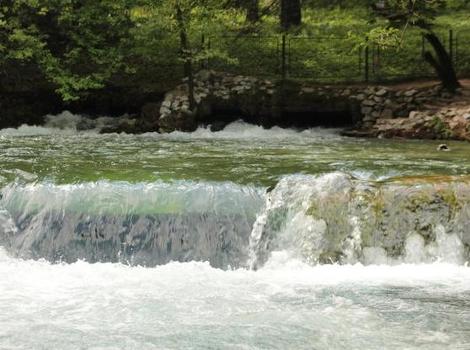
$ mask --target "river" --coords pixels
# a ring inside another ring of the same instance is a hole
[[[339,136],[339,130],[324,129],[294,130],[275,128],[268,130],[241,122],[232,123],[224,131],[213,133],[203,127],[190,134],[100,135],[96,130],[76,131],[83,118],[66,113],[50,118],[47,126],[0,130],[0,349],[378,349],[470,349],[470,267],[470,143],[448,142],[451,152],[437,152],[438,141],[352,139]]]

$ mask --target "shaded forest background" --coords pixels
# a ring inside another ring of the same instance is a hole
[[[398,18],[396,8],[393,16],[382,16],[374,8],[383,5],[383,1],[359,0],[225,0],[160,0],[4,0],[0,6],[0,92],[1,124],[6,125],[37,122],[42,115],[68,109],[82,113],[116,115],[124,113],[137,113],[146,102],[158,100],[190,71],[206,68],[230,71],[236,73],[277,77],[282,74],[282,57],[288,57],[287,73],[292,78],[334,83],[364,81],[364,51],[366,45],[372,45],[371,59],[375,69],[371,80],[383,81],[434,76],[433,66],[423,64],[422,55],[428,48],[423,40],[423,31],[429,30],[421,23],[430,24],[454,62],[459,74],[470,74],[470,0],[432,0],[430,6],[420,7],[420,0],[404,18]],[[392,0],[395,5],[407,0]]]

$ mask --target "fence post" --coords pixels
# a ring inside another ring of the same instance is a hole
[[[282,55],[281,60],[281,68],[282,80],[285,80],[287,76],[287,68],[286,49],[286,34],[282,34],[282,38],[281,55]]]
[[[206,40],[206,47],[209,52],[211,49],[211,44],[212,44],[211,40],[211,36],[208,36]],[[206,60],[206,69],[210,69],[211,67],[211,60],[212,59],[208,58]]]
[[[366,40],[365,53],[365,65],[364,69],[365,77],[365,82],[369,82],[370,77],[369,76],[370,71],[369,52],[369,45],[368,40]]]
[[[451,62],[454,63],[454,34],[452,29],[450,29],[449,32],[449,54]]]
[[[201,50],[204,51],[205,49],[205,35],[203,32],[201,35]],[[201,68],[203,69],[207,69],[207,60],[203,60],[201,63]]]

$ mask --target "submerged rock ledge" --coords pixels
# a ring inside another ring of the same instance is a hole
[[[265,212],[259,216],[252,234],[253,268],[264,265],[272,251],[288,250],[295,256],[312,263],[340,263],[347,264],[360,262],[366,264],[419,263],[441,261],[463,264],[470,259],[470,235],[467,227],[470,217],[470,177],[441,177],[399,178],[385,182],[374,182],[362,181],[342,173],[332,173],[321,176],[291,176],[284,178],[268,196]]]
[[[92,183],[77,185],[55,185],[38,183],[26,185],[13,184],[5,188],[0,203],[0,244],[12,254],[21,258],[46,259],[53,262],[74,262],[81,259],[91,262],[120,262],[133,265],[154,266],[174,261],[209,261],[212,266],[221,268],[262,267],[276,251],[288,252],[294,258],[312,264],[378,264],[446,262],[460,264],[470,261],[470,233],[467,228],[470,217],[470,177],[441,177],[399,178],[384,182],[359,180],[345,173],[329,173],[324,175],[294,175],[283,177],[276,186],[265,193],[262,188],[241,186],[229,183],[216,185],[208,183],[147,184],[143,187],[129,184],[109,183]]]

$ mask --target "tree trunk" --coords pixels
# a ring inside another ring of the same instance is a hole
[[[302,23],[301,8],[301,4],[300,0],[281,0],[281,26],[284,31],[288,30],[292,27],[298,26]]]
[[[260,18],[259,11],[259,0],[246,0],[246,4],[247,16],[246,18],[248,23],[254,23],[258,22]]]
[[[437,35],[432,32],[427,32],[424,36],[426,40],[432,47],[435,53],[434,57],[431,52],[425,52],[424,57],[427,62],[434,68],[438,76],[441,81],[444,88],[449,91],[454,93],[460,86],[451,58],[449,54],[444,46],[441,42]]]
[[[185,77],[187,77],[189,105],[191,111],[194,111],[196,106],[194,95],[194,81],[192,60],[190,56],[190,50],[191,50],[186,30],[185,22],[183,12],[178,2],[177,1],[175,6],[176,14],[176,19],[178,24],[180,40],[180,46],[181,56],[184,61],[184,73]]]

